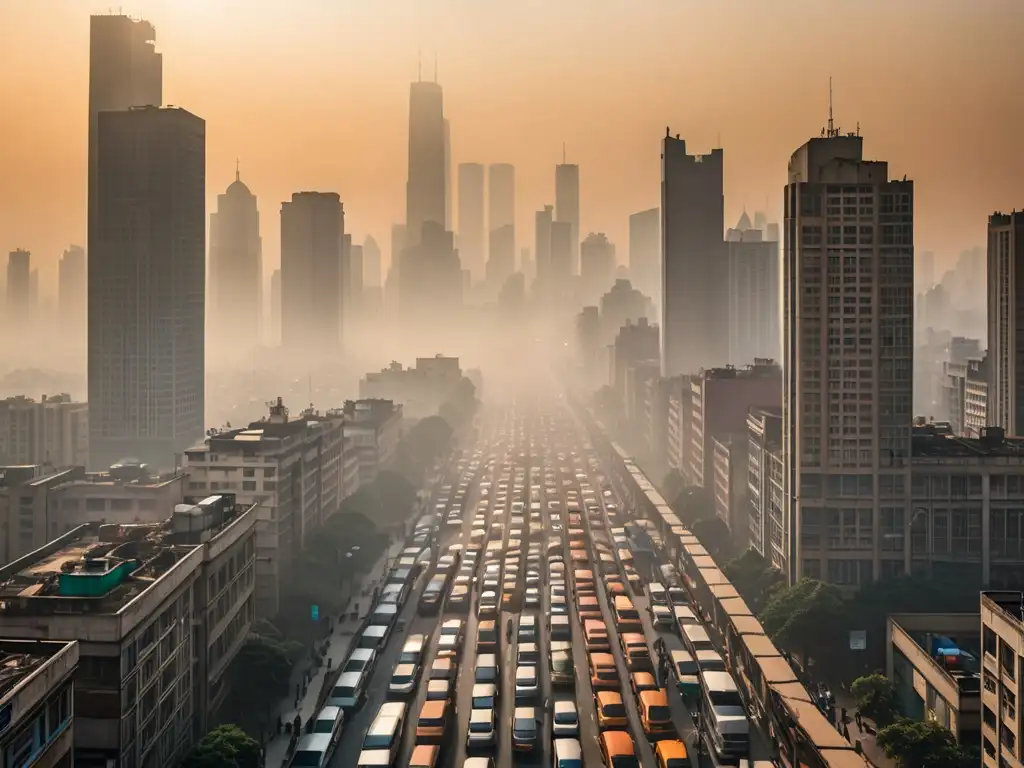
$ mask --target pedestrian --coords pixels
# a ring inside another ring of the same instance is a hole
[[[845,720],[843,723],[842,730],[843,738],[850,742],[850,734],[848,724]]]
[[[861,711],[860,713],[859,709],[855,711],[855,720],[858,730],[863,730]]]

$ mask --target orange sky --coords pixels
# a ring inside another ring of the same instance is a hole
[[[720,142],[725,147],[727,224],[764,203],[778,217],[788,155],[819,130],[826,119],[828,76],[833,75],[837,123],[851,131],[858,120],[869,156],[888,160],[893,174],[916,180],[916,245],[951,262],[959,250],[982,242],[988,212],[1024,206],[1024,46],[1024,2],[1015,0],[467,0],[134,0],[122,10],[154,22],[164,62],[164,99],[207,119],[209,206],[233,177],[235,158],[240,157],[243,177],[260,199],[267,270],[278,264],[279,203],[300,188],[339,191],[356,241],[372,232],[388,254],[389,226],[404,217],[408,82],[415,77],[418,48],[428,75],[437,50],[452,134],[453,161],[511,162],[517,167],[518,245],[533,245],[532,211],[553,200],[553,167],[567,141],[570,161],[581,164],[581,231],[604,230],[618,244],[620,261],[625,261],[627,214],[659,203],[659,141],[667,124],[700,153]],[[35,252],[45,293],[52,293],[58,255],[69,242],[85,242],[88,14],[110,8],[94,0],[2,0],[0,22],[0,254],[21,246]]]

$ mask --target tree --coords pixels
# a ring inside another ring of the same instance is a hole
[[[760,553],[751,548],[738,558],[727,563],[723,569],[724,573],[754,612],[760,614],[772,594],[784,585],[785,577],[778,569],[771,567]]]
[[[256,635],[250,635],[232,661],[229,670],[232,694],[238,704],[245,707],[247,711],[262,712],[289,693],[291,672],[302,651],[301,644],[281,641]]]
[[[889,758],[894,760],[899,768],[966,768],[974,760],[973,765],[977,766],[977,761],[972,751],[962,748],[956,741],[952,731],[932,720],[920,721],[902,719],[878,731],[877,743]]]
[[[727,556],[732,550],[733,544],[731,532],[727,524],[717,516],[709,518],[695,520],[691,527],[692,532],[713,557]]]
[[[777,590],[766,604],[762,621],[765,631],[778,645],[801,654],[805,664],[812,651],[817,653],[834,649],[841,636],[840,628],[844,611],[844,600],[838,587],[813,579],[804,578],[789,588]]]
[[[451,448],[453,437],[453,428],[449,423],[439,416],[431,416],[418,421],[409,431],[406,440],[412,459],[420,466],[428,469],[435,463],[437,459]]]
[[[685,482],[682,476],[678,470],[674,469],[666,474],[662,482],[662,494],[665,499],[671,501],[675,501],[686,488]]]
[[[389,523],[396,522],[404,522],[408,517],[417,497],[416,487],[404,476],[397,472],[389,470],[380,470],[373,484],[380,502],[383,520]]]
[[[229,724],[220,726],[204,735],[182,764],[182,768],[261,768],[261,749],[259,743],[250,737],[239,727]]]
[[[673,510],[690,529],[697,520],[709,519],[715,516],[713,498],[708,490],[700,486],[689,486],[682,491],[669,503]]]
[[[892,682],[882,674],[873,674],[855,679],[850,690],[862,715],[874,721],[879,728],[886,727],[895,721],[898,711],[896,692]]]

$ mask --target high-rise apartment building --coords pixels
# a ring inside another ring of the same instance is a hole
[[[345,232],[343,205],[337,192],[299,192],[293,194],[290,202],[281,203],[281,224],[282,344],[286,350],[303,354],[316,350],[322,352],[337,349],[340,340],[341,306],[342,252]]]
[[[483,165],[478,163],[461,163],[458,167],[458,247],[463,268],[469,270],[474,280],[480,280],[484,277],[486,247],[485,232],[485,170]]]
[[[498,290],[506,279],[515,270],[515,169],[510,163],[492,164],[488,167],[488,231],[489,235],[488,248],[487,279]]]
[[[842,135],[830,125],[827,134],[804,144],[791,156],[785,193],[783,454],[786,461],[786,494],[790,527],[789,578],[813,577],[851,586],[906,571],[904,540],[910,533],[910,467],[912,419],[914,219],[912,181],[890,181],[887,162],[865,160],[860,135]]]
[[[629,272],[631,283],[648,296],[660,299],[661,295],[661,217],[659,208],[654,208],[632,214],[629,218]]]
[[[68,394],[44,396],[38,402],[32,398],[21,396],[0,400],[0,465],[22,465],[47,464],[57,467],[87,464],[89,443],[88,408],[86,403],[73,401]]]
[[[589,233],[580,246],[580,288],[584,304],[590,304],[600,299],[613,285],[616,262],[615,247],[604,233]]]
[[[10,328],[21,330],[29,327],[31,319],[32,308],[32,280],[31,253],[23,249],[18,249],[9,253],[6,274],[6,310],[7,320]]]
[[[87,288],[85,251],[81,246],[73,245],[63,252],[59,265],[58,278],[58,310],[62,335],[70,336],[76,342],[85,337]]]
[[[380,288],[382,284],[382,255],[380,247],[372,235],[368,235],[365,239],[362,246],[362,279],[365,288]]]
[[[135,106],[162,106],[162,55],[155,51],[155,29],[151,23],[121,14],[93,15],[90,20],[89,117],[88,215],[91,228],[98,191],[97,177],[99,113],[105,111],[123,111]]]
[[[781,355],[780,324],[781,326],[779,242],[767,239],[767,231],[753,228],[745,214],[735,229],[729,229],[726,236],[727,258],[727,287],[728,363],[737,366],[747,365],[757,358],[778,359]]]
[[[564,222],[570,224],[570,275],[579,275],[580,221],[580,185],[579,166],[575,164],[569,164],[564,162],[555,166],[555,221]]]
[[[218,198],[217,211],[210,214],[210,243],[207,335],[223,356],[229,349],[248,360],[261,337],[263,305],[262,287],[263,279],[262,250],[257,199],[240,179],[240,174],[236,168],[236,178]]]
[[[727,363],[728,329],[726,318],[726,284],[724,232],[723,151],[715,148],[710,155],[689,155],[684,140],[669,135],[667,131],[662,150],[661,226],[662,232],[662,284],[661,317],[662,371],[665,376],[695,373],[704,368],[717,367]]]
[[[446,210],[448,165],[447,134],[443,112],[443,94],[441,86],[435,82],[418,81],[411,84],[410,93],[408,173],[406,196],[406,246],[418,244],[421,238],[423,225],[428,222],[432,222],[445,229],[447,218]]]
[[[546,204],[542,210],[535,212],[535,244],[534,249],[537,277],[537,281],[542,292],[550,291],[551,279],[551,230],[553,219],[553,206]]]
[[[1009,436],[1024,436],[1024,360],[1019,351],[1024,343],[1024,212],[1014,212],[1009,214],[995,213],[988,218],[988,300],[987,304],[988,326],[989,423],[1003,428]]]
[[[160,467],[171,466],[176,455],[203,436],[204,424],[206,221],[205,196],[205,122],[182,108],[138,107],[123,112],[101,112],[98,122],[96,205],[90,216],[88,275],[88,393],[90,432],[90,460],[97,466],[108,466],[128,456]]]

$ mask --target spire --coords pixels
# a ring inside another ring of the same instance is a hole
[[[240,165],[239,160],[240,159],[236,158],[236,181],[240,181]]]
[[[832,79],[830,75],[829,82],[828,113],[828,118],[827,137],[834,137],[838,135],[838,131],[834,128],[833,110]]]

